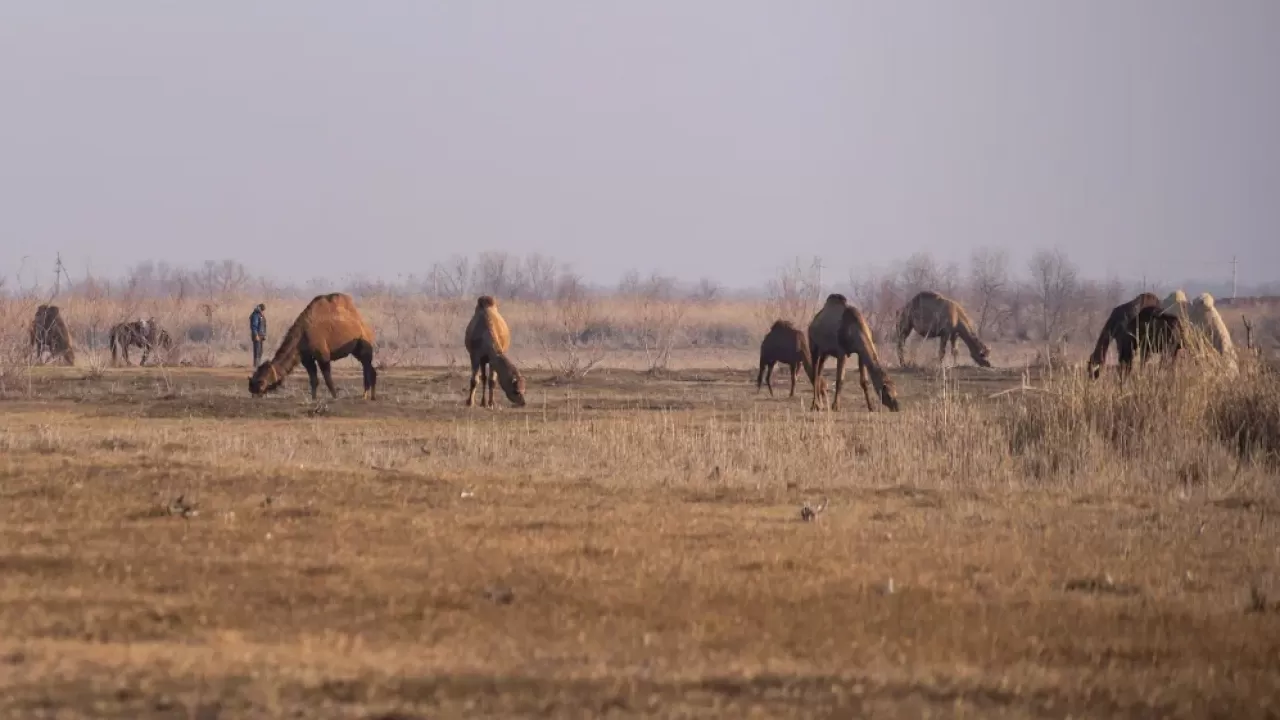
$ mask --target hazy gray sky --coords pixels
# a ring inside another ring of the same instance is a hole
[[[46,271],[58,249],[73,271],[115,272],[145,258],[185,264],[229,256],[282,279],[418,273],[452,253],[490,249],[551,254],[606,282],[634,266],[739,285],[761,281],[790,256],[821,254],[835,278],[865,264],[881,265],[922,250],[962,262],[976,244],[1008,246],[1020,261],[1036,246],[1063,246],[1088,274],[1226,278],[1230,254],[1240,255],[1242,283],[1280,276],[1280,2],[1273,0],[882,0],[680,0],[489,2],[307,0],[188,2],[9,0],[0,5],[0,266],[10,276],[23,256]]]

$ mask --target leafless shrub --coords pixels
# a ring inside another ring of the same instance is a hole
[[[536,329],[537,340],[547,364],[563,379],[578,379],[583,377],[599,364],[606,355],[602,339],[599,334],[588,332],[593,325],[601,320],[599,302],[587,287],[580,276],[566,269],[555,283],[553,299],[545,309]]]
[[[650,372],[662,372],[668,367],[672,351],[681,330],[681,322],[688,311],[690,303],[679,295],[676,280],[655,273],[644,279],[635,271],[625,277],[620,286],[620,293],[632,304],[640,342]]]
[[[1062,250],[1037,250],[1027,265],[1031,275],[1029,287],[1036,306],[1040,339],[1048,341],[1058,340],[1069,330],[1073,299],[1077,298],[1078,284],[1078,271]]]
[[[790,321],[800,327],[806,327],[819,306],[821,289],[818,281],[817,268],[804,268],[797,259],[794,264],[778,268],[774,278],[767,285],[765,302],[760,320],[763,327],[768,327],[778,319]]]
[[[980,248],[971,253],[969,277],[969,291],[979,335],[984,337],[992,326],[1000,323],[1000,318],[1009,311],[1001,304],[1002,296],[1010,285],[1009,258],[1007,251],[1002,249]]]

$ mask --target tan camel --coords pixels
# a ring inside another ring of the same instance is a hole
[[[1176,315],[1184,322],[1187,348],[1198,358],[1211,357],[1214,353],[1220,358],[1227,372],[1231,374],[1238,372],[1238,365],[1234,345],[1227,327],[1216,309],[1214,298],[1208,293],[1202,293],[1192,302],[1188,303],[1185,293],[1179,289],[1170,294],[1164,301],[1164,312]]]
[[[1152,293],[1144,292],[1127,302],[1117,306],[1111,312],[1100,333],[1094,349],[1089,358],[1087,366],[1089,375],[1095,379],[1099,377],[1102,365],[1104,365],[1109,346],[1113,340],[1119,344],[1136,325],[1139,314],[1142,310],[1150,308],[1161,310],[1161,300]]]
[[[954,365],[957,361],[957,338],[964,341],[974,362],[981,367],[991,367],[989,360],[990,349],[978,336],[971,320],[964,308],[954,300],[933,291],[922,291],[913,297],[900,312],[897,331],[897,349],[900,365],[906,366],[906,343],[913,330],[926,339],[938,338],[940,342],[939,349],[939,364],[944,359],[948,342],[950,342]]]
[[[881,363],[868,325],[858,309],[848,304],[847,300],[842,294],[830,294],[823,308],[813,317],[808,329],[808,335],[813,366],[814,398],[812,408],[817,410],[819,396],[825,401],[825,384],[819,381],[827,357],[836,357],[836,381],[832,409],[838,411],[838,401],[843,382],[845,359],[850,355],[858,355],[860,380],[869,411],[876,410],[870,388],[873,383],[882,403],[892,411],[899,411],[899,406],[894,385]]]
[[[757,378],[757,392],[763,384],[767,385],[770,396],[773,395],[771,377],[775,364],[781,363],[789,367],[790,373],[790,397],[794,397],[797,377],[799,368],[803,366],[807,377],[814,378],[810,349],[804,333],[791,322],[779,319],[771,327],[761,344],[759,372]]]
[[[471,363],[471,379],[466,405],[473,406],[476,387],[479,382],[484,382],[481,392],[481,406],[493,407],[494,374],[501,384],[507,398],[517,408],[525,405],[525,381],[519,370],[507,355],[510,345],[510,330],[498,310],[496,299],[488,295],[478,297],[475,310],[466,330],[464,341]]]
[[[273,359],[260,365],[249,379],[249,391],[256,397],[277,389],[300,361],[308,373],[312,399],[316,398],[319,381],[317,375],[318,368],[331,395],[336,399],[337,391],[331,376],[331,362],[350,355],[360,362],[363,372],[363,399],[374,400],[377,374],[372,362],[376,337],[357,309],[351,296],[343,293],[334,293],[315,297],[303,310],[285,334]]]
[[[44,350],[50,351],[50,361],[60,357],[66,365],[74,365],[75,357],[71,334],[57,306],[40,305],[37,309],[29,330],[29,341],[35,352],[38,363]]]

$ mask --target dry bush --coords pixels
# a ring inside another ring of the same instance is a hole
[[[567,271],[555,282],[554,301],[546,305],[536,328],[537,341],[546,363],[560,378],[569,380],[582,378],[602,362],[606,355],[603,338],[597,333],[588,332],[603,322],[598,300],[588,289],[580,276]]]
[[[1275,464],[1280,444],[1280,383],[1274,373],[1263,371],[1257,362],[1247,363],[1240,376],[1233,378],[1216,371],[1214,365],[1180,359],[1174,366],[1165,367],[1153,360],[1146,368],[1138,365],[1122,384],[1111,372],[1092,382],[1081,372],[1057,374],[1038,390],[1004,402],[998,416],[1012,455],[1021,459],[1034,477],[1065,476],[1157,479],[1175,476],[1189,482],[1227,473],[1232,463]]]
[[[28,383],[30,367],[36,360],[30,341],[29,331],[36,308],[40,302],[33,297],[6,298],[0,305],[0,393],[13,392],[21,388],[29,389]]]

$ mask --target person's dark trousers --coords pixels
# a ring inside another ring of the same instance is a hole
[[[257,368],[260,364],[263,346],[263,341],[258,339],[252,339],[253,347],[253,367]]]

